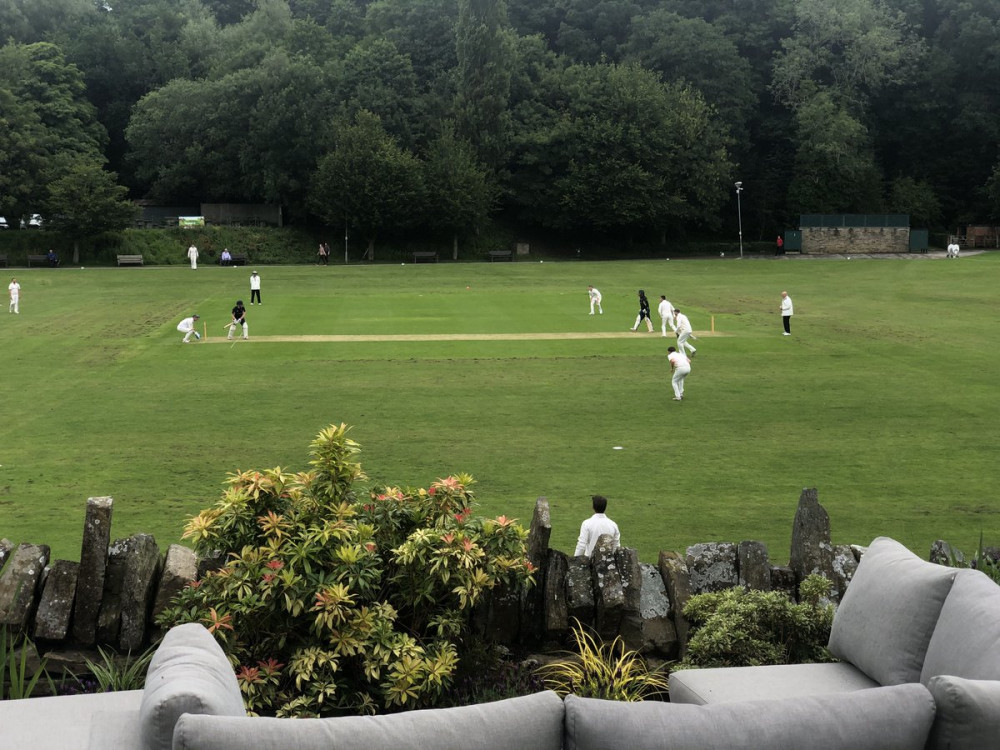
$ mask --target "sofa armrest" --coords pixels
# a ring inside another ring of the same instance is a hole
[[[958,677],[940,675],[930,679],[928,687],[937,705],[937,716],[931,735],[931,741],[928,746],[929,750],[979,750],[990,747],[996,747],[1000,737],[1000,681],[986,680],[970,680]]]

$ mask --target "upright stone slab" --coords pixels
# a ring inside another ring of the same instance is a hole
[[[171,544],[168,549],[156,593],[152,614],[154,618],[170,605],[173,598],[191,582],[197,579],[198,557],[192,549],[178,544]]]
[[[591,568],[594,592],[596,629],[601,638],[610,641],[619,635],[622,619],[624,615],[624,592],[621,574],[617,565],[613,538],[609,535],[603,535],[598,538],[591,556]]]
[[[46,578],[34,620],[33,636],[37,639],[61,641],[67,637],[71,620],[77,583],[79,565],[76,561],[56,560]]]
[[[789,566],[772,566],[770,573],[772,590],[784,594],[793,602],[798,601],[798,593],[797,582],[795,574]]]
[[[546,628],[544,612],[545,608],[546,575],[551,531],[550,509],[546,497],[538,497],[536,501],[526,545],[526,557],[534,569],[533,575],[535,583],[532,587],[523,589],[522,601],[521,636],[530,641],[538,641],[544,636]]]
[[[621,579],[624,598],[623,612],[619,632],[627,648],[634,651],[642,651],[642,629],[641,604],[643,580],[640,570],[638,553],[636,549],[621,547],[615,553],[616,563]]]
[[[5,538],[0,539],[0,572],[2,570],[7,560],[8,560],[14,549],[14,544],[9,540]]]
[[[36,596],[42,574],[50,555],[50,548],[46,545],[36,545],[24,543],[18,546],[11,556],[0,575],[0,626],[5,626],[16,631],[27,631],[36,605]]]
[[[690,577],[691,591],[696,594],[719,591],[737,586],[739,581],[736,567],[737,557],[736,545],[727,542],[699,543],[688,547],[686,562]]]
[[[801,493],[793,524],[790,559],[789,566],[794,571],[799,583],[808,576],[815,573],[825,576],[831,581],[835,580],[833,569],[833,551],[831,543],[830,522],[828,512],[818,503],[818,494],[815,488],[805,488]]]
[[[520,591],[511,589],[507,584],[499,584],[487,593],[487,599],[489,608],[485,634],[488,639],[494,642],[509,645],[517,642],[520,630]]]
[[[858,563],[854,556],[853,551],[849,545],[836,545],[833,549],[833,557],[832,564],[834,577],[833,581],[834,585],[831,594],[831,599],[836,602],[840,601],[856,571]]]
[[[105,577],[105,583],[98,618],[96,633],[96,639],[98,644],[117,644],[119,640],[121,617],[121,595],[125,575],[130,539],[118,539],[110,545]]]
[[[670,616],[670,600],[658,567],[645,563],[639,563],[640,595],[639,607],[641,642],[639,650],[645,654],[652,654],[669,660],[677,657],[679,645],[675,626]]]
[[[758,541],[744,541],[739,544],[737,552],[737,561],[739,584],[749,590],[771,591],[770,561],[766,545]]]
[[[73,637],[83,645],[94,645],[95,641],[97,622],[103,590],[111,528],[113,500],[111,497],[90,497],[87,502],[72,628]]]
[[[564,552],[556,550],[550,550],[545,576],[544,595],[544,616],[545,636],[551,638],[562,638],[569,630],[569,614],[566,584],[568,565],[568,559]]]
[[[144,647],[156,580],[159,572],[160,562],[159,550],[154,538],[147,534],[137,534],[130,538],[126,561],[126,568],[122,590],[122,606],[119,644],[121,650],[138,652]]]
[[[667,591],[671,606],[671,614],[673,619],[678,640],[679,652],[679,658],[683,658],[686,652],[689,632],[689,624],[683,614],[683,610],[692,594],[689,571],[685,560],[675,551],[661,551],[659,555],[658,566],[660,574]]]
[[[571,628],[576,625],[575,620],[588,627],[593,626],[595,619],[595,600],[591,567],[591,558],[581,555],[567,559],[566,589],[567,611]]]

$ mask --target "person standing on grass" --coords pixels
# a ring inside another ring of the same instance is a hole
[[[188,259],[189,258],[191,270],[197,269],[197,260],[199,255],[197,247],[193,243],[188,249],[187,254]]]
[[[793,305],[792,300],[788,295],[787,291],[781,291],[781,302],[780,307],[783,326],[783,335],[790,336],[790,319],[793,314]]]
[[[638,290],[639,302],[639,312],[635,322],[631,330],[636,331],[641,322],[645,320],[648,332],[652,333],[654,331],[650,316],[650,306],[643,289]]]
[[[237,328],[242,328],[242,337],[244,340],[248,339],[248,325],[246,321],[246,313],[243,301],[239,299],[232,310],[232,320],[229,326],[228,340],[233,340],[234,332]]]
[[[671,381],[673,390],[675,395],[673,400],[679,401],[683,400],[685,378],[691,373],[691,363],[687,356],[673,347],[668,347],[668,360],[670,363],[672,375]]]
[[[9,293],[9,313],[19,314],[19,308],[20,284],[18,283],[16,278],[13,278],[8,287]]]
[[[260,292],[261,286],[261,279],[257,272],[254,270],[251,275],[250,279],[251,301],[251,305],[253,305],[255,298],[258,304],[262,304]]]
[[[593,285],[588,286],[588,291],[590,302],[590,315],[594,315],[594,308],[597,307],[599,314],[603,314],[603,310],[601,304],[602,300],[602,296],[599,290],[594,287]]]
[[[324,243],[320,243],[318,251],[319,263],[323,265],[328,265],[328,252],[327,247]]]
[[[697,351],[694,346],[688,343],[688,339],[696,339],[689,319],[680,310],[675,308],[673,312],[675,320],[677,337],[677,347],[680,352],[686,354],[689,352],[692,359]]]
[[[593,495],[592,499],[593,515],[582,523],[578,540],[574,554],[576,556],[585,555],[589,557],[601,536],[607,535],[612,537],[614,550],[620,547],[620,533],[617,524],[605,515],[608,500],[600,495]]]
[[[177,326],[177,330],[184,333],[183,343],[189,343],[192,335],[197,339],[200,340],[201,338],[200,334],[195,330],[196,323],[200,316],[195,314],[182,320]]]
[[[658,307],[658,312],[661,318],[661,329],[663,338],[667,336],[666,328],[669,325],[672,331],[676,332],[677,328],[674,319],[672,304],[666,299],[665,295],[661,295]]]

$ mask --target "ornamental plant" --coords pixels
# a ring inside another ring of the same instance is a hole
[[[830,591],[830,582],[824,577],[813,573],[800,584],[800,603],[793,602],[784,593],[749,590],[739,587],[692,596],[682,611],[694,627],[685,657],[675,668],[700,667],[721,667],[826,662],[834,660],[827,649],[834,611],[826,598]]]
[[[190,519],[184,534],[201,554],[225,553],[225,565],[184,589],[157,621],[164,626],[193,621],[204,623],[221,643],[234,665],[248,710],[258,715],[305,716],[378,712],[436,704],[451,685],[461,649],[468,639],[472,609],[496,586],[520,587],[534,583],[525,550],[526,531],[510,518],[473,518],[473,479],[467,475],[449,476],[420,489],[377,486],[360,498],[353,491],[354,482],[366,478],[356,458],[361,448],[347,436],[350,427],[343,424],[323,429],[311,444],[310,470],[290,475],[280,468],[233,473],[219,503]]]

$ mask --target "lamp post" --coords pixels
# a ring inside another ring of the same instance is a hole
[[[742,260],[743,256],[742,229],[741,204],[740,195],[742,189],[742,181],[738,181],[734,183],[737,197],[738,205],[739,237],[740,257]]]
[[[345,220],[345,234],[344,238],[345,250],[345,265],[347,265],[349,261],[348,254],[348,238],[349,240],[348,226],[349,226]]]

